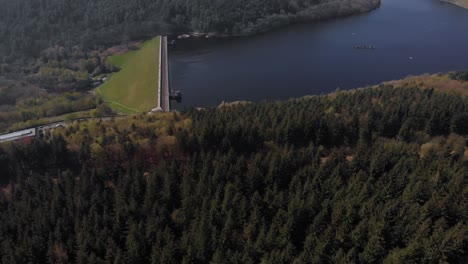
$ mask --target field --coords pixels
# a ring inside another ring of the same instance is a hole
[[[106,83],[96,89],[96,94],[102,97],[115,112],[126,114],[132,114],[146,112],[157,106],[157,96],[159,68],[159,36],[143,43],[138,50],[130,51],[123,54],[110,56],[108,60],[113,64],[122,70],[110,76]]]

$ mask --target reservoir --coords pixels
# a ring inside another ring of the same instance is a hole
[[[170,46],[170,69],[171,89],[183,91],[183,101],[173,106],[181,110],[185,108],[217,106],[223,101],[229,102],[243,100],[256,102],[278,100],[328,93],[340,89],[345,90],[377,84],[381,82],[426,73],[434,73],[468,69],[468,10],[437,0],[382,0],[381,7],[369,13],[348,17],[288,27],[258,36],[232,39],[193,39],[177,40],[175,45]],[[361,45],[372,45],[375,49],[355,49]]]

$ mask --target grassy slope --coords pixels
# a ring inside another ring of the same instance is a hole
[[[139,113],[148,111],[157,106],[157,93],[159,68],[159,36],[142,44],[139,50],[129,52],[122,54],[109,57],[109,61],[122,70],[111,76],[107,82],[96,90],[97,94],[102,96],[112,109],[117,112],[127,114]]]

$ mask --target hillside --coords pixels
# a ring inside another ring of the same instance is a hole
[[[297,0],[293,1],[283,0],[221,0],[214,3],[207,0],[143,0],[137,1],[115,0],[99,0],[95,1],[79,0],[75,1],[47,0],[39,2],[34,0],[0,0],[0,40],[0,58],[4,62],[11,62],[20,58],[39,57],[47,47],[62,46],[70,53],[78,47],[83,51],[94,49],[98,46],[108,46],[165,33],[174,33],[190,31],[209,32],[217,32],[225,34],[252,34],[295,23],[354,14],[369,11],[379,6],[380,0]]]
[[[160,38],[157,37],[149,41],[144,42],[138,49],[127,53],[111,56],[107,59],[121,70],[110,76],[108,80],[103,85],[96,89],[96,94],[102,97],[105,102],[115,111],[120,113],[131,114],[147,112],[158,105],[157,96],[159,69],[159,52]]]
[[[415,82],[402,87],[385,84],[378,87],[321,96],[313,96],[281,102],[239,104],[182,113],[166,113],[119,119],[110,122],[90,121],[55,130],[54,135],[26,145],[15,144],[0,146],[0,175],[5,183],[0,192],[0,261],[6,263],[222,263],[228,260],[233,263],[463,263],[467,256],[468,219],[466,198],[468,194],[468,97],[432,89],[420,89]]]
[[[468,9],[468,0],[442,0],[442,1],[454,4],[455,5],[462,7],[466,9]]]

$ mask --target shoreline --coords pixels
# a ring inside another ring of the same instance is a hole
[[[457,6],[468,10],[468,0],[440,0],[441,2],[448,3],[452,4]]]
[[[451,75],[457,73],[468,72],[468,71],[451,71],[435,73],[433,74],[425,73],[417,75],[410,75],[398,79],[383,81],[379,83],[355,88],[327,92],[322,94],[309,94],[297,97],[286,99],[261,100],[268,102],[280,102],[293,101],[312,98],[313,97],[334,97],[339,93],[352,93],[368,89],[377,89],[383,86],[390,85],[395,88],[414,87],[414,85],[423,90],[430,89],[443,93],[449,93],[456,94],[460,96],[468,96],[468,81],[463,81],[452,78]],[[223,101],[217,105],[201,107],[202,109],[213,108],[231,107],[235,106],[260,103],[260,101],[236,100],[238,101]]]
[[[337,14],[325,14],[312,17],[309,15],[304,14],[305,10],[296,14],[291,14],[291,17],[287,18],[288,23],[280,24],[273,26],[269,25],[268,27],[259,27],[247,33],[231,33],[231,34],[215,32],[200,32],[196,31],[186,32],[180,32],[172,34],[178,39],[193,38],[231,38],[248,37],[260,35],[277,30],[290,26],[311,23],[336,19],[353,16],[357,16],[371,12],[377,9],[381,6],[381,0],[370,0],[369,5],[365,8],[353,8],[342,10],[344,9],[339,10]]]

